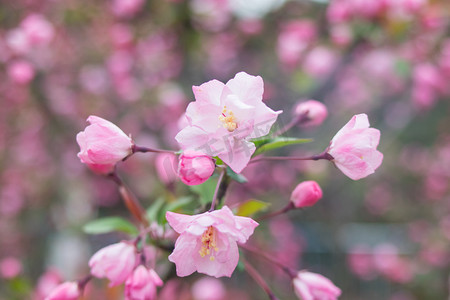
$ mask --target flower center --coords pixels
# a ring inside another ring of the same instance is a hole
[[[217,247],[216,240],[216,234],[215,229],[211,226],[209,226],[202,235],[201,239],[202,245],[201,249],[200,249],[199,253],[202,258],[208,255],[210,255],[210,259],[212,262],[215,258],[213,255],[213,251],[217,252],[220,249]]]
[[[233,132],[237,127],[236,118],[231,110],[227,110],[226,106],[225,105],[220,116],[219,114],[219,120],[223,123],[223,127],[227,129],[229,132]]]

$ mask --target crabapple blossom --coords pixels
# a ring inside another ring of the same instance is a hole
[[[179,163],[178,174],[183,183],[190,185],[197,185],[202,183],[209,179],[213,173],[215,168],[215,164],[211,157],[195,151],[188,150],[180,155]]]
[[[111,281],[110,286],[118,285],[124,282],[132,273],[138,261],[135,245],[125,242],[118,242],[120,243],[113,244],[101,249],[92,256],[89,262],[89,266],[91,269],[91,274],[98,278],[107,278]]]
[[[305,181],[297,185],[291,195],[290,201],[293,203],[296,208],[300,208],[314,205],[316,202],[322,198],[322,191],[318,183],[314,181]]]
[[[175,244],[175,248],[173,252],[169,257],[170,261],[176,264],[176,271],[178,276],[182,277],[187,276],[196,271],[218,278],[224,276],[230,277],[237,265],[239,258],[237,243],[245,243],[249,237],[253,234],[254,228],[260,224],[248,217],[234,216],[231,210],[225,205],[222,209],[191,216],[170,212],[166,212],[166,218],[171,227],[180,234]]]
[[[354,116],[343,128],[338,131],[331,141],[327,153],[333,157],[333,161],[340,170],[351,179],[356,180],[366,177],[374,172],[380,166],[383,159],[383,154],[376,149],[379,143],[380,135],[380,130],[373,128],[369,128],[370,125],[366,114],[359,114]]]
[[[78,300],[81,295],[81,293],[77,282],[64,282],[56,287],[45,299],[46,300]]]
[[[301,119],[300,123],[302,126],[309,127],[317,126],[321,125],[326,118],[328,113],[326,106],[322,103],[318,101],[314,100],[307,100],[309,101],[301,102],[295,107],[294,112],[295,115],[300,117],[304,116],[305,120]]]
[[[125,285],[125,300],[152,300],[156,298],[157,286],[162,286],[163,282],[157,274],[153,269],[148,269],[144,266],[140,264],[134,271],[130,277],[126,280]]]
[[[235,172],[240,173],[247,165],[256,148],[248,139],[260,137],[268,134],[272,125],[276,120],[281,111],[274,112],[261,101],[264,89],[262,77],[254,76],[241,72],[225,84],[216,80],[209,81],[199,86],[194,86],[193,91],[195,95],[196,101],[190,103],[187,108],[186,115],[189,125],[183,129],[177,134],[176,139],[184,151],[190,149],[202,151],[211,156],[218,156]]]
[[[305,271],[300,271],[297,275],[293,280],[293,282],[295,293],[301,300],[334,300],[338,298],[341,294],[341,290],[337,287],[327,278],[319,274]]]
[[[106,120],[96,116],[89,116],[87,120],[90,124],[84,131],[77,134],[76,138],[80,148],[78,155],[81,161],[86,164],[96,173],[105,174],[112,172],[115,164],[123,159],[132,153],[133,140],[124,133],[121,129],[112,123]]]

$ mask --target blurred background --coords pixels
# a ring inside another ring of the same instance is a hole
[[[292,146],[272,155],[302,155],[322,153],[336,132],[356,113],[367,113],[372,126],[381,130],[380,151],[384,153],[384,162],[375,174],[355,183],[326,161],[261,163],[250,166],[243,173],[250,181],[245,184],[231,184],[225,202],[230,206],[250,198],[272,203],[268,210],[284,207],[297,183],[303,180],[316,180],[323,188],[324,198],[314,207],[275,218],[260,225],[251,242],[291,266],[324,274],[343,290],[342,299],[387,299],[391,300],[448,299],[450,266],[450,2],[446,0],[190,0],[3,0],[0,7],[0,299],[43,299],[50,289],[61,281],[79,279],[89,272],[87,261],[95,250],[124,238],[118,234],[88,235],[81,229],[85,223],[100,216],[120,215],[130,218],[113,183],[89,171],[76,156],[79,149],[74,136],[86,126],[86,118],[92,114],[108,119],[132,135],[138,145],[178,150],[174,137],[179,129],[178,122],[193,95],[190,87],[215,78],[225,82],[241,71],[262,76],[265,83],[265,102],[274,110],[283,110],[278,126],[289,123],[296,102],[313,99],[326,103],[330,115],[321,128],[294,128],[285,136],[315,138],[311,144]],[[119,171],[147,208],[158,199],[179,198],[191,192],[176,177],[167,158],[149,154],[137,154],[119,166]],[[245,272],[237,270],[232,279],[206,281],[199,275],[166,281],[159,299],[265,299],[265,295]],[[262,260],[252,257],[253,263],[281,299],[296,299],[287,277]],[[121,288],[106,289],[106,282],[97,281],[88,288],[86,299],[123,299]],[[217,298],[200,298],[212,290]],[[161,268],[169,264],[162,252]]]

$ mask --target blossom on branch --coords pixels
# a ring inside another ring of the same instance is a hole
[[[132,273],[138,261],[135,245],[125,242],[121,242],[119,243],[113,244],[101,249],[93,255],[89,262],[89,266],[91,269],[91,274],[98,278],[107,278],[111,281],[109,286],[115,286],[124,282]]]
[[[44,299],[47,300],[78,300],[81,295],[81,293],[77,282],[64,282],[53,289],[53,291]]]
[[[333,157],[333,161],[340,170],[351,179],[356,180],[366,177],[374,172],[381,165],[383,158],[383,154],[376,149],[379,143],[380,137],[380,130],[373,128],[369,128],[370,125],[366,114],[359,114],[352,117],[352,119],[341,129],[337,133],[333,138],[328,149],[328,153]]]
[[[133,140],[124,133],[121,129],[112,123],[106,120],[96,116],[89,116],[87,120],[90,124],[84,131],[77,134],[76,138],[80,148],[78,155],[82,163],[84,163],[96,173],[105,174],[112,172],[116,163],[120,161],[132,153]]]
[[[182,182],[188,185],[198,185],[204,182],[210,178],[213,173],[215,169],[215,164],[211,157],[196,151],[187,150],[182,154],[180,155],[179,162],[178,174]]]
[[[170,261],[176,264],[177,275],[181,277],[187,276],[196,271],[218,278],[224,276],[230,277],[237,265],[239,258],[239,254],[237,243],[245,243],[259,224],[255,221],[248,217],[234,216],[231,210],[226,205],[221,209],[192,216],[169,212],[166,213],[166,218],[171,227],[180,234],[175,244],[175,248],[173,252],[169,257]]]
[[[157,286],[162,286],[163,282],[157,274],[153,269],[148,269],[144,266],[140,264],[134,271],[130,277],[126,280],[125,285],[125,300],[152,300],[156,299]]]
[[[341,294],[341,290],[336,286],[327,278],[319,274],[305,271],[300,271],[297,275],[293,280],[294,290],[296,295],[302,300],[336,300]]]
[[[262,102],[264,88],[262,77],[254,76],[241,72],[225,84],[216,80],[209,81],[199,86],[193,86],[193,90],[196,100],[187,106],[186,117],[189,124],[177,134],[176,139],[184,150],[190,149],[204,152],[210,156],[217,156],[235,172],[240,173],[247,165],[256,148],[254,144],[247,140],[267,135],[281,111],[275,112]]]

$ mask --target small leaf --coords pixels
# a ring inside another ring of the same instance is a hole
[[[193,202],[193,198],[191,197],[182,197],[173,202],[169,203],[163,207],[159,214],[158,221],[160,224],[164,224],[167,222],[165,216],[167,211],[176,211],[180,209],[184,208],[188,206]]]
[[[229,167],[227,167],[227,173],[229,177],[239,183],[244,183],[248,182],[247,178],[244,176],[235,172]]]
[[[205,182],[199,185],[189,186],[190,190],[198,195],[199,195],[200,201],[202,205],[206,204],[211,203],[212,199],[213,199],[214,193],[217,183],[217,178],[213,178],[211,177]]]
[[[251,199],[246,201],[240,205],[236,214],[236,215],[240,216],[244,216],[246,217],[254,214],[258,212],[264,211],[272,204],[254,199]]]
[[[92,221],[88,223],[83,226],[83,231],[88,234],[102,234],[117,231],[123,232],[132,235],[137,235],[138,233],[136,227],[126,220],[122,218],[118,217],[107,217]]]
[[[253,139],[250,141],[254,143],[256,147],[259,147],[272,141],[272,138],[267,136],[264,137]]]
[[[146,214],[147,218],[150,222],[153,221],[157,221],[158,219],[159,213],[164,205],[166,201],[165,202],[164,198],[160,197],[147,209]]]
[[[313,141],[313,139],[300,139],[288,137],[277,137],[270,142],[260,147],[255,151],[254,155],[257,155],[263,153],[267,151],[276,149],[291,145],[298,144],[308,143]]]

